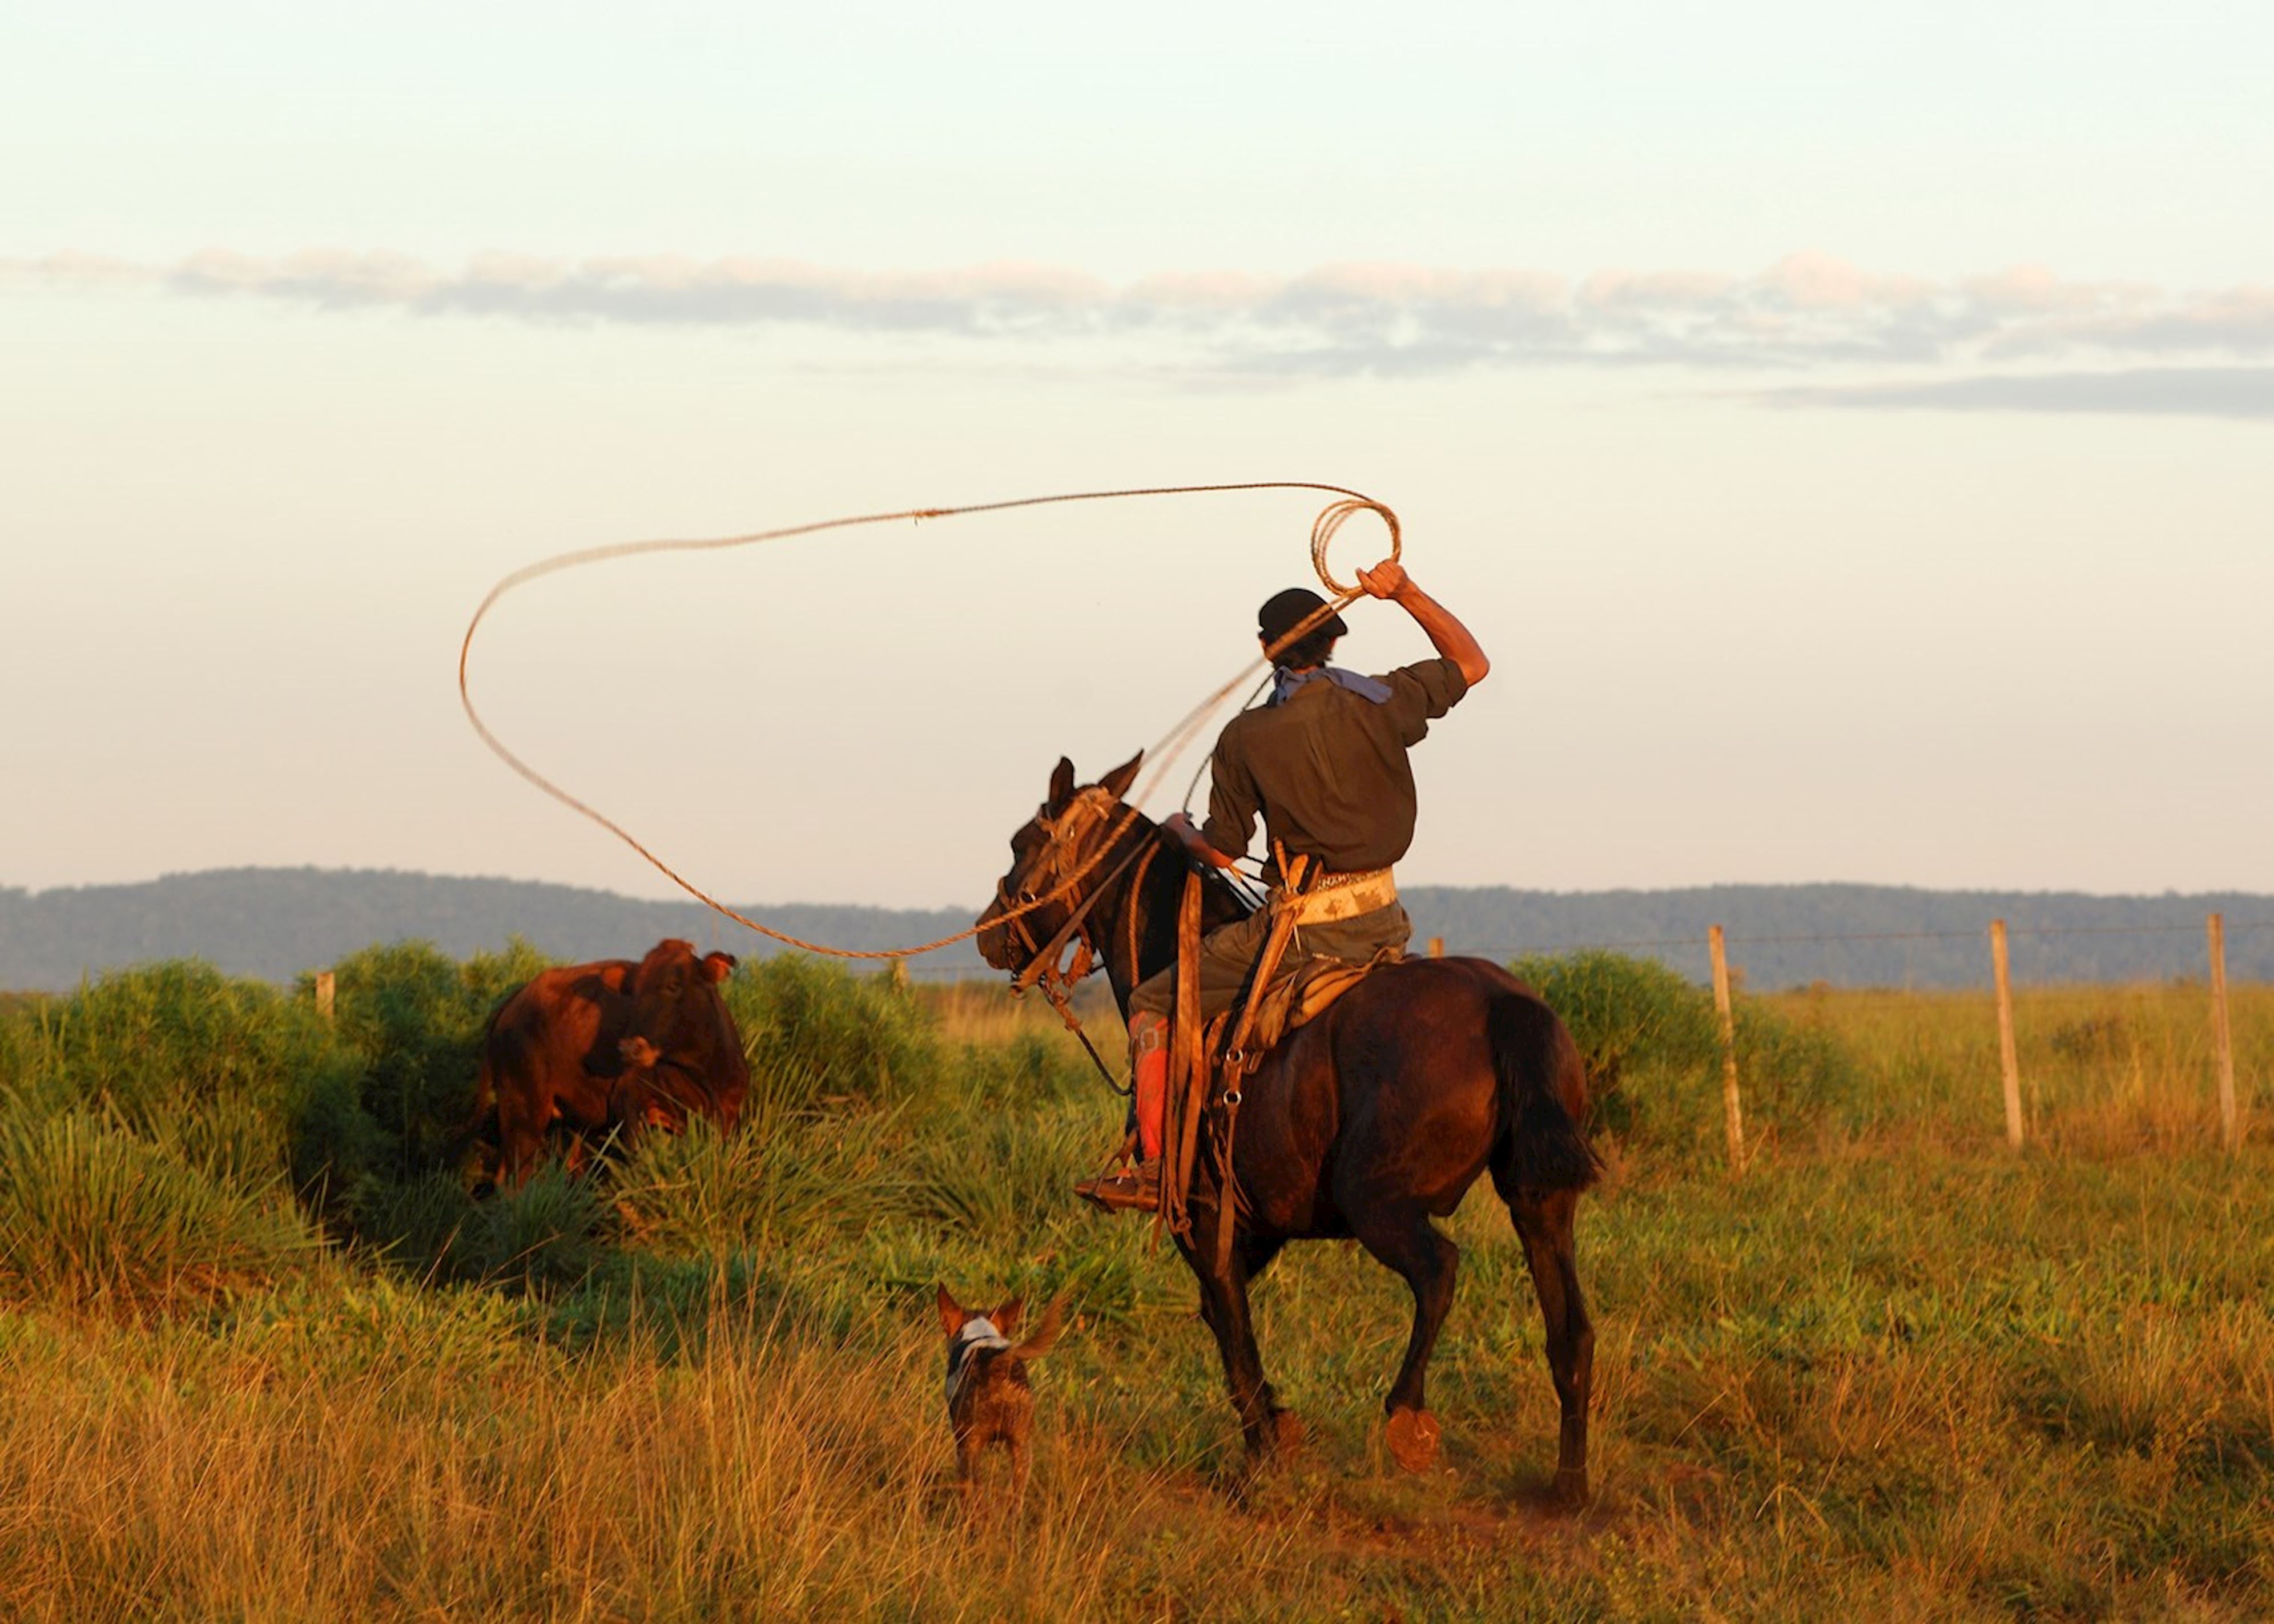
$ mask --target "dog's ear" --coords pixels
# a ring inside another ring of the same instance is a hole
[[[969,1316],[967,1312],[959,1304],[943,1282],[938,1285],[937,1295],[937,1305],[945,1334],[952,1337],[960,1330]]]
[[[1008,1336],[1018,1325],[1023,1311],[1023,1297],[1013,1297],[993,1311],[988,1317],[1000,1334]]]

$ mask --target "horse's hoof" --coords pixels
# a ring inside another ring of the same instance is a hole
[[[1305,1428],[1299,1416],[1291,1410],[1280,1410],[1271,1418],[1270,1445],[1272,1453],[1281,1459],[1290,1459],[1300,1454],[1306,1444]]]
[[[1285,1462],[1301,1452],[1305,1442],[1305,1431],[1299,1417],[1292,1410],[1274,1410],[1245,1434],[1250,1464],[1256,1467]]]
[[[1584,1468],[1559,1470],[1555,1479],[1554,1498],[1565,1509],[1577,1510],[1585,1507],[1591,1499],[1587,1473]]]
[[[1389,1447],[1398,1466],[1409,1473],[1425,1472],[1434,1463],[1441,1440],[1441,1430],[1436,1419],[1431,1412],[1400,1407],[1389,1414],[1384,1432]]]

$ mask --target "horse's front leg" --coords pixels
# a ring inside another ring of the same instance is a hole
[[[1200,1285],[1201,1313],[1216,1338],[1226,1379],[1250,1457],[1261,1458],[1300,1443],[1300,1429],[1292,1413],[1283,1410],[1264,1375],[1251,1316],[1246,1286],[1275,1257],[1282,1243],[1242,1233],[1237,1235],[1229,1267],[1221,1271],[1216,1266],[1212,1218],[1195,1214],[1194,1239],[1178,1244]]]

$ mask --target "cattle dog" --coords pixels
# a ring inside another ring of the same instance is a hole
[[[956,1446],[959,1476],[966,1515],[976,1508],[980,1459],[989,1445],[1005,1448],[1011,1459],[1013,1506],[1021,1501],[1027,1483],[1034,1401],[1026,1363],[1049,1351],[1060,1334],[1063,1297],[1051,1300],[1032,1335],[1014,1345],[1011,1340],[1023,1315],[1023,1299],[1014,1297],[991,1311],[967,1310],[942,1283],[937,1289],[937,1304],[947,1342],[945,1388],[949,1421]]]

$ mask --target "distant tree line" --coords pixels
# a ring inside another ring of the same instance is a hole
[[[1450,951],[1499,958],[1610,944],[1704,980],[1707,925],[1727,927],[1734,959],[1751,985],[1974,987],[1988,981],[1987,924],[1994,917],[2008,921],[2017,980],[2041,982],[2161,980],[2204,975],[2203,915],[2216,909],[2228,918],[2230,974],[2240,980],[2274,981],[2274,897],[2242,893],[2124,897],[1816,884],[1562,893],[1492,888],[1411,887],[1404,895],[1419,951],[1430,936],[1443,936]],[[147,883],[31,891],[0,887],[0,989],[63,990],[109,969],[159,959],[200,958],[230,973],[282,981],[374,944],[423,940],[457,958],[520,938],[564,960],[633,955],[667,936],[756,959],[779,948],[692,902],[651,901],[565,885],[390,871],[241,868],[171,876]],[[869,950],[937,938],[968,926],[977,909],[906,910],[807,905],[745,905],[742,910],[797,936]],[[924,974],[990,974],[968,942],[917,961]]]

